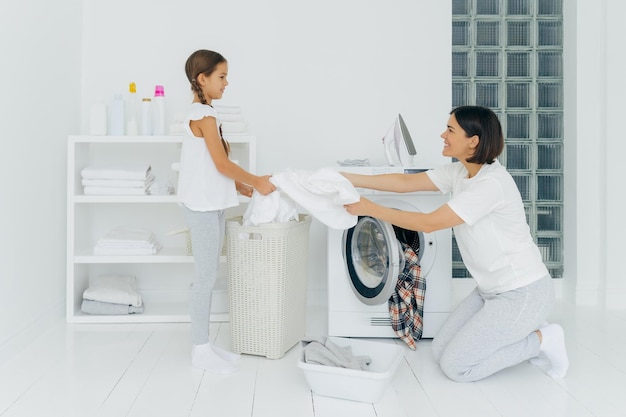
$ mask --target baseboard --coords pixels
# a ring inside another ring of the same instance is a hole
[[[64,320],[65,314],[65,301],[63,300],[49,310],[43,313],[36,319],[5,341],[0,345],[0,366],[7,362],[26,347],[39,337],[56,322]]]

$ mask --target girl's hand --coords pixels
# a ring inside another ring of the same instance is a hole
[[[370,200],[361,196],[360,201],[350,204],[343,205],[344,207],[350,214],[359,216],[363,216],[370,215],[373,204]]]
[[[271,182],[269,181],[270,175],[264,175],[266,176],[262,176],[258,177],[258,180],[254,187],[257,191],[263,195],[267,195],[276,190],[276,189],[275,185]]]
[[[238,192],[242,195],[247,197],[251,197],[253,192],[253,187],[249,186],[249,185],[238,182],[236,182],[236,188]]]

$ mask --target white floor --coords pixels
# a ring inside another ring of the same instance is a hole
[[[218,376],[191,369],[189,362],[189,324],[69,325],[59,322],[19,355],[0,368],[0,417],[103,416],[109,417],[128,416],[218,416],[239,417],[374,416],[465,417],[478,416],[532,417],[584,416],[609,417],[626,416],[626,311],[606,311],[602,308],[577,307],[561,302],[551,318],[564,325],[571,364],[569,374],[562,380],[553,380],[536,367],[526,362],[475,383],[455,383],[447,379],[433,362],[430,355],[430,340],[420,340],[417,351],[410,351],[398,340],[384,340],[402,345],[405,350],[405,357],[381,401],[373,404],[341,400],[312,394],[301,371],[296,364],[301,348],[297,345],[282,358],[275,360],[246,355],[241,359],[238,374],[227,376]],[[308,316],[307,332],[310,336],[323,334],[325,327],[324,307],[311,307]],[[228,323],[215,323],[211,330],[217,344],[229,347],[230,331]]]

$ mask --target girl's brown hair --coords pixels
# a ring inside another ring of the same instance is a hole
[[[213,51],[202,49],[196,51],[189,56],[185,64],[185,71],[187,78],[191,85],[191,89],[198,97],[202,104],[207,104],[206,98],[204,96],[201,86],[197,83],[197,78],[200,74],[211,75],[215,70],[218,64],[228,62],[220,53]],[[219,127],[219,133],[222,143],[227,154],[230,154],[230,146],[227,141],[223,138],[221,124]]]

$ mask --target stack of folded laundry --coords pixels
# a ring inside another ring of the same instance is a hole
[[[110,231],[104,236],[97,241],[94,247],[94,255],[152,255],[157,253],[161,247],[160,243],[156,239],[153,233],[148,230],[137,228],[117,228]]]
[[[81,170],[82,183],[85,195],[145,195],[149,193],[149,189],[154,180],[150,165],[130,165],[128,166],[106,166],[102,167],[94,166],[88,166]]]
[[[136,276],[111,274],[94,277],[90,277],[89,282],[89,287],[84,291],[81,309],[84,313],[90,314],[111,315],[136,314],[145,312],[142,298],[136,289]]]
[[[222,135],[240,135],[247,134],[247,125],[245,121],[240,106],[217,105],[215,106],[221,126]]]

